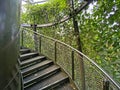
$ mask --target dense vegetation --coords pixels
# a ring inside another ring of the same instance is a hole
[[[82,44],[82,48],[83,52],[84,53],[94,60],[110,74],[115,80],[119,82],[120,80],[120,33],[120,16],[119,18],[120,12],[120,1],[118,0],[114,0],[110,2],[109,0],[100,1],[100,0],[98,2],[94,2],[87,7],[86,9],[81,12],[76,16],[76,20],[78,21],[79,29],[79,33],[81,40]],[[26,13],[23,13],[21,18],[21,22],[23,23],[34,24],[34,23],[38,24],[42,24],[54,22],[57,22],[67,15],[72,11],[71,8],[70,2],[66,0],[50,0],[50,1],[44,4],[38,4],[32,5],[28,4],[24,6],[28,9],[27,10]],[[75,39],[73,24],[72,19],[70,19],[70,20],[58,25],[57,25],[51,27],[43,28],[38,29],[38,32],[45,34],[45,35],[53,37],[62,41],[76,48],[77,46]],[[75,2],[75,8],[82,4],[82,2]],[[93,7],[92,8],[92,9],[89,8]]]

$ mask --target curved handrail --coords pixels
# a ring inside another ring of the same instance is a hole
[[[69,48],[70,48],[74,51],[86,58],[89,62],[102,72],[104,76],[108,78],[112,83],[113,84],[119,89],[120,89],[120,87],[111,77],[111,76],[106,73],[101,67],[96,64],[98,63],[96,63],[91,59],[81,52],[69,45],[65,43],[55,39],[41,34],[37,32],[31,30],[25,29],[26,30],[31,32],[35,34],[41,36],[39,37],[43,37],[51,40],[61,44],[68,47]]]

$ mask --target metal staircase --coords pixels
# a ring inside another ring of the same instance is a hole
[[[23,89],[26,90],[77,90],[75,86],[71,81],[69,78],[69,76],[63,71],[62,71],[60,67],[43,55],[40,55],[40,54],[36,52],[33,52],[29,49],[23,48],[21,49],[20,50],[20,55],[21,53],[20,58],[20,66],[23,82],[22,81],[23,85]]]
[[[36,25],[35,24],[34,28],[29,27],[29,28],[24,27],[22,28],[20,36],[21,36],[20,41],[22,47],[26,47],[28,48],[23,48],[20,50],[21,56],[20,54],[20,59],[19,63],[20,63],[21,74],[22,80],[21,78],[23,90],[120,90],[120,86],[99,66],[91,59],[79,51],[72,47],[60,41],[41,34],[36,31],[37,29]]]

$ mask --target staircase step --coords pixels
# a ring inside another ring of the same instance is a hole
[[[25,90],[51,90],[49,89],[57,86],[62,83],[69,82],[69,80],[68,76],[64,73],[62,72],[58,72],[60,73],[57,73],[41,81],[40,82],[33,85],[29,87],[25,88]]]
[[[51,83],[48,85],[40,89],[43,90],[49,90],[49,89],[53,90],[54,87],[58,87],[60,84],[64,83],[68,83],[69,82],[69,78],[67,77],[62,77],[61,79],[57,80],[53,83]]]
[[[20,64],[21,68],[23,66],[25,66],[32,63],[40,61],[46,59],[46,57],[44,56],[36,56],[38,57],[34,57],[21,62]]]
[[[35,83],[39,81],[52,75],[60,71],[60,67],[56,65],[54,65],[50,66],[50,67],[45,69],[41,71],[37,71],[39,72],[33,74],[28,77],[24,78],[24,86],[26,86],[31,83]]]
[[[26,47],[22,46],[20,46],[20,49],[28,49]]]
[[[25,54],[30,52],[30,49],[20,49],[20,54]]]
[[[65,72],[61,71],[61,69],[58,65],[54,64],[55,63],[51,60],[47,60],[47,58],[45,56],[41,55],[37,52],[33,52],[29,49],[24,47],[21,47],[20,52],[21,56],[20,54],[20,60],[19,58],[18,62],[20,66],[22,77],[23,81],[22,79],[23,89],[26,90],[77,90],[75,86],[70,81],[69,77]],[[9,89],[13,89],[15,88],[9,87]],[[16,78],[15,80],[17,80]],[[15,85],[16,87],[16,84]]]
[[[29,53],[20,55],[20,59],[21,61],[32,58],[39,55],[37,52],[32,52],[34,53]]]
[[[46,61],[42,61],[42,62],[31,66],[21,70],[21,72],[23,75],[23,77],[27,76],[27,75],[39,70],[41,70],[53,64],[54,63],[50,60],[44,60]]]
[[[69,83],[64,83],[52,89],[53,90],[78,90],[74,87],[75,86]]]

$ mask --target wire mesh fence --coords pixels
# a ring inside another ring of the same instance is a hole
[[[70,77],[75,83],[78,86],[79,90],[120,90],[120,88],[118,84],[102,69],[94,62],[82,53],[70,46],[64,43],[54,39],[40,34],[35,32],[31,31],[31,29],[27,29],[23,28],[23,31],[21,31],[23,35],[21,35],[21,42],[23,42],[24,43],[20,45],[24,45],[22,46],[29,48],[33,50],[37,50],[42,54],[46,56],[50,59],[52,60],[63,68],[63,69]]]

